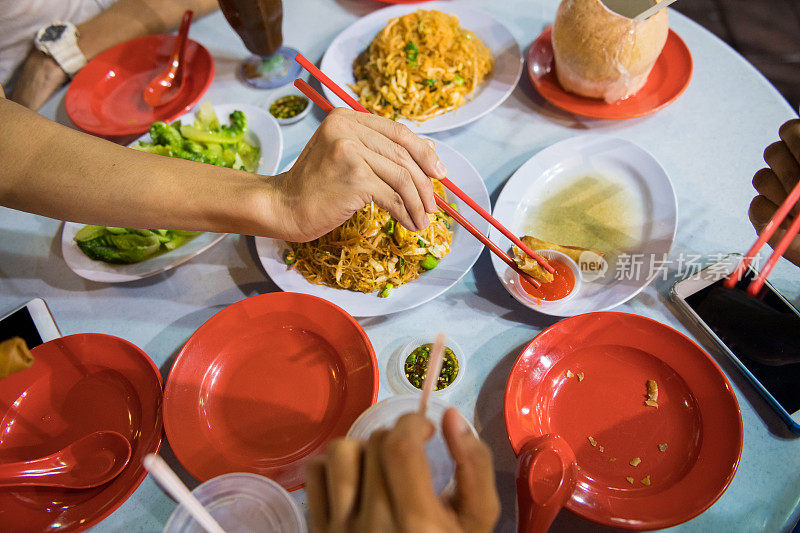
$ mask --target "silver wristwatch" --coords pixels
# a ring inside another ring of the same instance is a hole
[[[54,59],[63,70],[72,78],[87,62],[77,43],[78,31],[74,25],[68,22],[56,21],[40,29],[33,40],[36,48]]]

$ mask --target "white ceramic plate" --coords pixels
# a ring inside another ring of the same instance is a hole
[[[222,240],[227,234],[204,233],[175,250],[138,263],[127,265],[115,265],[90,259],[78,248],[73,239],[75,235],[84,225],[72,222],[65,222],[62,231],[62,254],[68,266],[79,276],[94,281],[108,283],[117,283],[138,280],[169,270],[193,258]],[[228,115],[235,109],[243,111],[248,119],[247,140],[261,147],[261,159],[257,172],[261,174],[274,174],[281,157],[283,141],[280,128],[275,120],[265,110],[254,106],[241,104],[213,106],[222,123],[226,123]],[[180,117],[182,121],[192,123],[196,114],[192,111]],[[145,134],[137,140],[150,141],[149,135]]]
[[[404,119],[398,120],[419,134],[445,131],[459,127],[476,120],[496,108],[510,95],[520,78],[523,62],[519,45],[508,29],[485,12],[456,2],[442,1],[434,1],[421,4],[399,5],[382,9],[360,19],[340,33],[329,46],[322,59],[321,70],[348,93],[358,99],[347,84],[355,83],[352,68],[353,62],[391,18],[401,16],[419,9],[436,10],[457,16],[463,28],[473,31],[490,49],[495,61],[493,72],[476,90],[471,100],[459,108],[421,123],[412,122]],[[348,106],[327,88],[323,87],[327,99],[336,106]]]
[[[416,307],[440,295],[450,288],[470,270],[483,249],[483,244],[455,223],[451,251],[434,270],[423,273],[418,279],[394,289],[388,298],[379,298],[376,292],[366,294],[309,283],[299,272],[287,268],[282,256],[287,247],[283,241],[259,237],[255,239],[259,259],[270,278],[284,291],[304,293],[320,297],[340,306],[353,316],[362,317],[384,315]],[[449,179],[486,210],[490,209],[490,202],[487,190],[480,175],[465,157],[444,143],[436,141],[437,153],[449,171]],[[447,193],[449,201],[456,203],[460,212],[484,234],[488,232],[489,224],[470,209],[451,193]]]
[[[519,276],[493,254],[492,261],[496,273],[507,290],[520,302],[536,311],[557,316],[568,316],[610,309],[625,302],[641,291],[658,273],[658,267],[669,252],[674,239],[677,223],[677,200],[671,183],[665,171],[652,155],[630,141],[601,135],[586,135],[572,138],[555,144],[536,154],[514,173],[503,188],[494,208],[493,216],[515,234],[521,236],[529,231],[528,220],[539,204],[540,199],[558,190],[560,185],[584,175],[599,175],[611,178],[625,190],[628,197],[640,205],[643,216],[640,238],[624,250],[619,250],[609,255],[608,269],[603,276],[584,276],[581,290],[574,298],[560,305],[554,305],[546,310],[520,297]],[[510,249],[511,243],[493,228],[489,237],[502,248]],[[657,268],[650,272],[651,264]],[[639,264],[640,274],[635,273]]]

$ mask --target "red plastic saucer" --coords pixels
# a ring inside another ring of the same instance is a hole
[[[65,97],[65,106],[68,116],[78,128],[93,134],[111,137],[141,134],[147,131],[152,123],[158,121],[170,122],[191,109],[207,90],[213,78],[215,69],[212,57],[204,47],[191,39],[187,40],[185,52],[184,80],[178,96],[166,105],[155,108],[146,104],[143,98],[143,91],[150,81],[163,70],[170,58],[175,36],[171,35],[151,35],[124,42],[101,53],[80,70],[70,84]]]
[[[637,530],[666,528],[685,522],[706,510],[723,494],[735,475],[742,451],[743,433],[741,416],[735,394],[721,369],[702,348],[674,329],[646,317],[616,312],[602,312],[580,315],[560,321],[537,336],[521,353],[511,372],[506,389],[504,410],[507,430],[514,451],[518,454],[528,440],[548,433],[563,436],[575,453],[579,469],[576,488],[565,506],[582,517],[607,526]],[[645,406],[646,382],[651,379],[658,384],[658,407]],[[642,459],[638,467],[629,464],[636,456]],[[641,482],[649,474],[650,486]],[[660,451],[659,444],[667,444],[666,451]],[[633,476],[633,485],[625,479]],[[590,435],[597,445],[590,444]]]
[[[162,436],[161,404],[162,400],[162,385],[159,371],[147,355],[133,344],[114,336],[86,333],[59,338],[32,349],[35,362],[30,368],[0,380],[0,462],[10,462],[42,457],[96,431],[105,430],[115,431],[127,437],[133,449],[128,466],[113,480],[97,488],[78,490],[38,487],[0,488],[0,528],[4,531],[74,531],[86,529],[98,523],[125,502],[147,475],[141,463],[145,454],[158,452]]]
[[[533,43],[528,50],[527,65],[529,77],[540,94],[552,104],[566,111],[587,117],[603,119],[629,119],[649,115],[665,107],[677,99],[689,85],[693,70],[693,61],[690,51],[683,41],[674,31],[670,30],[663,50],[656,62],[645,85],[639,92],[625,100],[610,105],[601,99],[591,99],[567,92],[561,87],[556,76],[551,36],[553,26],[549,26]]]
[[[170,445],[179,461],[200,482],[229,472],[250,472],[270,477],[289,490],[300,488],[304,482],[304,465],[307,460],[322,451],[330,440],[344,436],[355,419],[376,400],[378,389],[378,367],[374,351],[367,335],[358,323],[342,309],[320,298],[298,293],[269,293],[248,298],[226,308],[212,317],[191,336],[179,354],[167,379],[164,403],[165,428]]]

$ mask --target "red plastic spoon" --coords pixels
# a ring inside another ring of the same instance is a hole
[[[518,512],[518,533],[546,533],[556,516],[571,496],[576,484],[576,462],[574,452],[563,438],[553,434],[548,434],[533,439],[524,444],[520,452],[516,472]]]
[[[48,456],[33,460],[13,463],[0,464],[0,487],[13,486],[43,486],[76,489],[92,488],[108,482],[121,473],[130,460],[131,454],[131,444],[122,434],[112,431],[98,431],[76,441],[64,448]]]
[[[179,94],[183,79],[184,52],[189,30],[193,16],[193,11],[187,10],[184,14],[168,65],[159,75],[152,79],[144,91],[143,96],[146,103],[154,108],[165,105],[172,101]]]

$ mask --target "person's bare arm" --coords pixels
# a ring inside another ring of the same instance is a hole
[[[166,2],[159,0],[119,0],[106,10],[78,26],[79,34],[78,45],[89,61],[103,51],[119,43],[142,36],[152,34],[166,33],[177,27],[185,10],[189,9],[194,11],[196,17],[202,16],[216,9],[218,5],[216,0],[173,0]],[[61,85],[67,81],[67,76],[53,59],[34,48],[29,54],[11,99],[34,110],[39,109]]]
[[[371,201],[387,209],[396,220],[413,231],[428,226],[427,214],[436,210],[430,176],[443,177],[446,172],[431,145],[390,120],[342,109],[335,110],[324,120],[290,171],[270,177],[141,152],[67,128],[4,98],[0,98],[0,121],[5,127],[0,143],[0,205],[63,220],[118,227],[198,230],[268,236],[293,241],[310,241],[337,227],[356,211]]]
[[[62,126],[5,99],[0,99],[0,120],[5,130],[0,146],[0,205],[55,218],[109,226],[206,230],[224,232],[265,233],[271,222],[260,214],[274,213],[280,206],[274,205],[275,192],[268,179],[254,174],[140,152]]]

